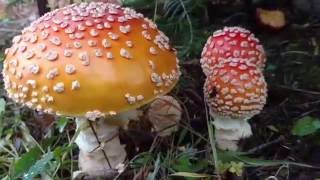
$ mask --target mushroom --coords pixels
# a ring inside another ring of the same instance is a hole
[[[178,129],[177,125],[181,119],[182,111],[182,109],[180,105],[176,99],[171,96],[158,96],[151,104],[148,110],[147,111],[147,116],[149,120],[152,124],[154,129],[157,133],[157,135],[163,137],[171,135],[172,133],[177,131]]]
[[[68,5],[72,3],[80,3],[83,1],[81,0],[47,0],[48,2],[48,7],[50,7],[50,9],[62,8],[63,7]],[[92,3],[92,1],[97,2],[111,3],[119,5],[123,5],[122,0],[90,0]]]
[[[238,148],[237,144],[240,139],[248,137],[252,134],[248,120],[261,111],[266,103],[267,91],[267,86],[262,73],[260,69],[250,62],[245,59],[237,58],[228,58],[230,59],[221,60],[218,64],[213,67],[212,74],[207,77],[204,87],[205,98],[210,110],[210,115],[214,117],[215,135],[217,142],[219,148],[226,150],[235,150]]]
[[[18,103],[43,112],[72,117],[76,117],[77,128],[81,132],[76,142],[80,149],[80,169],[92,176],[104,175],[125,160],[126,154],[124,146],[120,144],[118,133],[119,127],[124,124],[126,120],[136,116],[136,109],[154,100],[157,96],[165,94],[171,90],[179,79],[180,73],[175,51],[170,47],[168,38],[157,27],[153,22],[131,9],[108,3],[92,2],[71,5],[48,13],[36,20],[20,34],[13,38],[13,45],[5,51],[6,57],[4,63],[3,74],[5,86],[8,96]]]
[[[255,64],[258,68],[263,69],[265,65],[266,60],[266,56],[263,47],[260,43],[258,39],[250,31],[240,27],[225,27],[224,29],[215,31],[211,37],[207,41],[203,49],[200,62],[204,73],[207,76],[211,75],[212,67],[218,63],[223,59],[232,58],[241,58],[246,59],[251,62]]]
[[[280,10],[272,10],[260,8],[257,8],[256,11],[256,17],[258,24],[270,30],[276,31],[284,28],[286,24],[286,18],[284,12]]]

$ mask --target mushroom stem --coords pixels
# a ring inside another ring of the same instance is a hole
[[[124,146],[120,144],[119,135],[118,137],[119,130],[119,126],[111,123],[106,119],[101,119],[94,121],[90,121],[84,118],[76,118],[77,129],[80,129],[80,132],[75,142],[79,147],[80,151],[79,156],[79,166],[80,170],[84,172],[90,176],[107,178],[112,177],[117,174],[117,166],[124,162],[126,156],[126,152]]]
[[[215,127],[215,136],[217,143],[218,147],[223,150],[227,150],[236,151],[238,148],[238,141],[241,139],[246,138],[252,135],[251,127],[247,120],[250,118],[242,119],[233,119],[228,117],[224,117],[216,114],[215,113],[211,113],[211,114],[214,118],[214,120],[213,124]]]

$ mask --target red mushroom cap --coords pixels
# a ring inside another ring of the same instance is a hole
[[[205,74],[208,76],[212,70],[212,67],[218,63],[221,59],[232,58],[241,58],[246,59],[257,66],[259,68],[263,69],[265,65],[266,59],[265,53],[263,47],[260,43],[258,39],[250,31],[240,27],[226,27],[222,30],[219,30],[213,33],[213,34],[208,40],[203,49],[201,61],[201,65]]]
[[[265,103],[266,103],[267,91],[267,86],[263,76],[262,71],[253,64],[249,62],[245,59],[234,58],[230,58],[226,60],[223,60],[218,64],[213,67],[213,72],[207,79],[204,88],[204,92],[206,100],[210,108],[211,113],[214,117],[218,116],[227,117],[233,119],[248,119],[257,114],[262,110]]]

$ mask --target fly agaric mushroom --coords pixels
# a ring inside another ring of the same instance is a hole
[[[264,27],[271,30],[279,30],[285,27],[286,23],[286,20],[284,12],[280,10],[271,10],[259,8],[257,8],[256,11],[256,17],[258,24],[259,24]]]
[[[71,2],[76,3],[80,3],[83,1],[81,0],[71,0],[73,1],[69,0],[47,0],[48,4],[48,5],[50,8],[51,9],[61,8],[70,4]],[[91,2],[93,1],[98,2],[111,3],[119,5],[123,5],[122,0],[90,0]]]
[[[179,79],[180,73],[175,51],[169,44],[169,40],[157,27],[153,22],[142,15],[129,8],[124,8],[116,4],[92,2],[88,3],[75,4],[47,13],[22,31],[21,35],[14,37],[12,47],[5,51],[6,56],[3,71],[5,87],[9,97],[18,103],[40,111],[78,118],[76,122],[81,132],[77,142],[83,156],[86,166],[80,164],[80,169],[90,175],[95,176],[114,168],[117,163],[124,161],[126,154],[123,146],[119,143],[118,130],[122,118],[130,116],[135,109],[152,101],[159,95],[165,94],[171,90]],[[107,162],[105,157],[110,156],[114,162]],[[93,137],[101,138],[100,142],[96,142]],[[97,169],[92,171],[90,164]],[[92,127],[89,131],[87,126]]]
[[[263,47],[260,43],[258,39],[250,31],[240,27],[226,27],[222,30],[219,30],[213,33],[213,34],[207,41],[203,49],[200,62],[204,73],[207,76],[211,75],[212,67],[218,63],[223,59],[232,58],[241,58],[246,59],[254,64],[259,68],[263,69],[265,65],[266,60],[266,56]]]
[[[252,134],[250,126],[247,121],[262,110],[266,102],[267,92],[267,87],[262,72],[253,64],[245,59],[235,58],[228,58],[230,59],[223,60],[213,67],[213,70],[211,75],[207,77],[204,88],[204,94],[210,110],[210,115],[214,117],[215,134],[218,145],[220,149],[237,150],[237,142],[242,138],[248,137]]]
[[[181,107],[177,100],[171,96],[160,96],[154,100],[151,104],[147,112],[148,120],[152,123],[153,127],[159,136],[163,137],[168,136],[172,133],[177,131],[178,128],[177,125],[181,119],[182,111]]]

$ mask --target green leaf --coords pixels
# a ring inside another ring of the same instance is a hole
[[[0,114],[2,114],[5,110],[6,101],[2,98],[0,100]]]
[[[177,140],[177,145],[180,145],[186,136],[188,132],[188,130],[187,129],[183,129],[180,134],[179,137],[178,142]]]
[[[320,130],[320,120],[312,117],[307,116],[298,120],[295,124],[292,130],[292,134],[295,135],[300,136],[304,136],[309,135],[315,133],[319,128]]]
[[[268,160],[256,158],[253,158],[246,156],[246,154],[242,152],[221,151],[220,151],[218,152],[219,160],[223,163],[228,163],[232,161],[236,161],[235,162],[239,161],[245,163],[244,165],[247,166],[255,167],[264,166],[276,166],[285,164],[297,166],[301,167],[312,168],[317,168],[317,167],[307,164],[295,162],[284,160]]]
[[[242,176],[243,171],[244,167],[244,163],[242,162],[237,162],[231,161],[230,163],[231,167],[229,168],[229,172],[230,172],[237,175],[238,176]]]
[[[19,160],[14,163],[13,170],[13,177],[17,178],[20,177],[30,169],[30,167],[34,165],[41,156],[41,151],[38,147],[34,147],[36,148],[33,148],[29,151],[23,154]]]
[[[177,171],[189,172],[192,171],[192,164],[190,162],[190,157],[186,155],[182,155],[184,156],[179,157],[173,165],[172,167]]]
[[[0,53],[0,60],[1,62],[4,61],[5,57],[6,56],[2,53]]]
[[[67,118],[63,117],[61,117],[61,119],[60,117],[56,123],[57,128],[58,128],[60,133],[62,133],[64,130],[69,121]]]
[[[274,72],[277,68],[277,66],[273,64],[268,64],[267,68],[266,66],[266,71],[270,72]]]
[[[131,160],[130,165],[133,168],[139,168],[147,165],[153,160],[153,156],[148,152],[144,152],[142,153],[141,153],[136,156]]]
[[[130,6],[131,7],[143,9],[144,8],[149,8],[153,6],[154,5],[154,1],[146,0],[123,0],[123,4],[126,6]]]
[[[23,177],[24,180],[30,180],[34,179],[34,177],[44,172],[45,172],[48,167],[49,162],[54,158],[54,156],[52,152],[51,152],[44,154],[42,158],[35,163]]]
[[[208,162],[203,160],[203,161],[195,159],[192,154],[184,154],[179,157],[180,158],[175,159],[173,165],[172,163],[172,168],[177,171],[184,172],[195,172],[200,171],[208,167]]]
[[[62,147],[61,146],[57,146],[59,147],[55,148],[53,152],[55,159],[60,160],[62,157],[64,151]]]
[[[181,177],[196,178],[209,178],[210,176],[211,175],[203,174],[194,173],[184,172],[178,172],[170,175],[171,176]]]
[[[77,147],[76,145],[72,145],[70,146],[62,147],[60,146],[56,147],[53,151],[54,158],[58,161],[62,161],[61,160],[64,154],[68,153],[72,150]]]
[[[220,161],[218,163],[218,169],[220,174],[224,174],[231,166],[232,165],[228,162],[222,163],[224,162]]]

